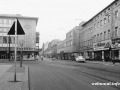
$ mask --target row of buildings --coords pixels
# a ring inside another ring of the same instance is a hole
[[[78,55],[82,55],[87,59],[101,60],[105,60],[118,59],[119,61],[120,57],[120,0],[116,0],[114,1],[103,9],[90,19],[86,22],[83,22],[78,25],[80,26],[77,26],[71,30],[66,34],[66,39],[56,44],[56,56],[57,58],[66,59],[71,59],[75,56]],[[48,53],[50,49],[50,47],[48,47],[49,48],[45,50],[44,47],[46,45],[43,45],[43,50],[44,54]],[[52,52],[48,54],[52,54]],[[47,45],[49,46],[49,44]]]
[[[17,14],[16,15],[8,14],[1,14],[0,17],[0,59],[8,59],[12,57],[10,56],[14,56],[15,42],[15,35],[8,35],[8,31],[9,31],[12,25],[16,18],[18,19],[25,33],[25,35],[17,35],[17,55],[20,55],[22,49],[23,55],[33,55],[38,54],[39,38],[39,32],[36,32],[36,28],[38,20],[38,18],[36,17],[28,17]]]

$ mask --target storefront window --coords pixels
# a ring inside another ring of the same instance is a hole
[[[3,28],[3,32],[6,33],[7,32],[7,28]]]
[[[2,33],[2,28],[0,26],[0,33]]]
[[[0,44],[2,44],[2,40],[3,42],[2,37],[2,36],[0,36]]]
[[[11,37],[8,37],[8,43],[12,43]]]
[[[3,37],[3,43],[7,43],[7,37]]]

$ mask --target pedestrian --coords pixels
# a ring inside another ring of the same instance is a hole
[[[113,58],[112,60],[113,64],[115,64],[115,60]]]
[[[43,56],[41,56],[41,60],[43,60]]]

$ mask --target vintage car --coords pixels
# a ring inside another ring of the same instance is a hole
[[[84,57],[82,56],[78,56],[74,59],[78,62],[85,62],[86,61]]]

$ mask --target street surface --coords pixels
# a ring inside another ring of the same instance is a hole
[[[115,65],[115,66],[103,64],[89,63],[78,63],[74,61],[69,61],[57,60],[53,60],[46,58],[42,61],[41,60],[33,61],[24,61],[23,63],[29,66],[29,70],[30,74],[29,73],[30,79],[30,90],[120,90],[120,85],[117,86],[115,85],[93,85],[91,84],[98,83],[118,83],[120,84],[120,67],[119,65]]]

